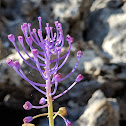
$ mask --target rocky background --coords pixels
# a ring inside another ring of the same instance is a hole
[[[7,38],[8,34],[12,33],[16,36],[21,35],[20,25],[26,22],[31,22],[33,27],[38,28],[37,16],[41,16],[43,20],[43,28],[48,21],[53,26],[54,20],[58,20],[63,24],[64,35],[69,34],[74,37],[74,43],[73,43],[70,57],[66,65],[61,70],[63,77],[74,67],[76,60],[76,52],[81,49],[84,53],[76,72],[69,78],[61,83],[58,88],[58,93],[63,91],[72,84],[76,76],[81,72],[84,76],[84,80],[77,85],[68,93],[54,102],[54,110],[57,111],[60,106],[64,106],[67,108],[68,112],[67,118],[73,123],[73,126],[126,126],[126,1],[124,0],[0,0],[0,118],[0,126],[19,126],[23,123],[22,120],[26,115],[34,115],[41,112],[46,112],[46,109],[25,111],[22,106],[27,99],[36,106],[39,100],[42,96],[25,81],[16,74],[15,71],[6,64],[6,59],[9,57],[15,60],[19,60],[26,75],[31,79],[35,81],[42,80],[38,73],[37,73],[24,64]],[[47,118],[42,118],[35,121],[36,126],[48,126]],[[55,122],[55,126],[65,126],[64,122],[58,117]],[[62,53],[67,52],[67,45],[65,45]],[[17,40],[17,44],[21,51],[23,50]]]

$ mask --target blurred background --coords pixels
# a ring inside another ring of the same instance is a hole
[[[23,118],[26,116],[47,112],[47,109],[25,111],[22,106],[26,100],[30,101],[33,105],[38,105],[39,99],[43,96],[33,88],[24,80],[11,68],[6,64],[6,60],[8,57],[18,61],[22,64],[22,68],[26,75],[32,80],[41,82],[43,81],[38,73],[24,63],[19,56],[12,45],[7,38],[8,34],[13,34],[17,37],[19,35],[23,35],[20,29],[21,24],[30,22],[32,24],[32,28],[38,28],[37,16],[42,16],[42,25],[44,30],[45,23],[49,22],[51,26],[54,26],[54,21],[57,20],[62,23],[64,34],[64,39],[67,34],[69,34],[76,40],[72,44],[71,54],[69,59],[65,66],[60,71],[63,76],[67,75],[73,68],[76,62],[76,53],[79,49],[83,51],[83,56],[76,71],[66,80],[59,84],[57,95],[69,87],[75,79],[78,74],[80,73],[84,75],[84,80],[78,84],[69,92],[54,102],[54,111],[57,111],[59,107],[64,106],[67,108],[68,113],[67,117],[73,124],[73,126],[126,126],[126,0],[0,0],[0,126],[21,126]],[[32,122],[38,126],[48,126],[47,118],[39,118]],[[64,122],[59,117],[55,121],[55,126],[65,126]],[[24,56],[24,54],[20,44],[16,38],[16,43]],[[68,44],[65,44],[62,53],[66,52],[68,48]],[[45,32],[42,32],[45,36]]]

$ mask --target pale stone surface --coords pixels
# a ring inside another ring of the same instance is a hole
[[[112,56],[112,62],[116,63],[121,62],[122,62],[126,63],[126,47],[125,49],[126,45],[126,28],[125,30],[126,24],[126,14],[122,13],[124,14],[119,14],[110,16],[108,19],[109,27],[110,29],[108,34],[105,38],[103,42],[102,47],[106,53],[107,51],[107,53]]]
[[[105,98],[104,94],[99,90],[97,91],[92,95],[91,99],[89,99],[88,104],[86,109],[79,119],[78,119],[74,125],[75,126],[85,126],[83,125],[90,126],[114,126],[112,125],[117,126],[119,126],[119,107],[116,99],[109,99]]]

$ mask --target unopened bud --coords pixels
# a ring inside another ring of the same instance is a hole
[[[29,117],[26,117],[23,119],[24,123],[28,123],[32,121],[33,119],[33,117],[31,116],[27,116]]]
[[[25,110],[29,110],[32,109],[32,104],[28,101],[24,103],[26,104],[23,105],[23,107]]]
[[[66,116],[67,115],[67,111],[65,107],[60,107],[59,110],[59,114],[63,115],[61,116]]]
[[[31,27],[31,23],[28,23],[28,27]]]
[[[53,22],[55,23],[55,26],[58,26],[58,21]]]
[[[21,44],[23,43],[23,37],[22,36],[18,36],[18,39]]]
[[[25,31],[28,27],[28,24],[27,23],[23,23],[23,27]]]
[[[32,29],[33,33],[36,33],[36,29],[34,28]]]
[[[82,74],[80,74],[76,77],[75,82],[79,82],[80,81],[84,78]]]
[[[65,121],[66,126],[72,126],[72,124],[67,118]]]
[[[38,20],[41,21],[42,21],[42,19],[39,15]]]
[[[80,58],[81,58],[83,54],[80,49],[77,53],[77,57]]]
[[[66,41],[68,41],[72,43],[74,40],[70,35],[67,35],[66,37]]]
[[[38,57],[38,50],[36,49],[32,49],[32,53],[35,59],[36,58]]]
[[[15,60],[14,65],[17,69],[20,69],[21,67],[19,62],[17,60],[16,62]]]
[[[42,97],[39,102],[39,104],[44,105],[45,103],[46,102],[44,97]]]
[[[61,77],[61,73],[57,73],[53,75],[53,76],[55,80],[56,81],[58,81],[56,82],[60,81]]]
[[[6,63],[11,67],[15,66],[14,65],[13,61],[11,60],[13,59],[8,58],[10,59],[7,59]]]
[[[33,42],[32,38],[30,37],[28,37],[28,42],[29,46],[31,46]]]
[[[8,39],[13,43],[15,42],[15,36],[13,34],[9,34],[11,35],[8,35]]]

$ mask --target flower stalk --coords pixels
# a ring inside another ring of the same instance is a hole
[[[29,23],[25,23],[21,25],[21,29],[24,35],[25,40],[31,51],[33,55],[33,57],[30,56],[27,51],[24,45],[23,36],[18,36],[18,40],[20,43],[24,51],[29,58],[30,62],[24,58],[17,46],[15,40],[16,42],[15,36],[12,34],[8,35],[8,38],[12,43],[19,54],[19,56],[23,59],[26,64],[40,73],[41,77],[45,80],[45,84],[38,83],[31,80],[26,76],[21,68],[21,64],[17,61],[13,62],[13,61],[14,60],[10,59],[7,60],[7,64],[15,70],[19,76],[20,76],[25,80],[30,83],[32,87],[33,87],[42,94],[45,96],[41,98],[39,102],[40,106],[35,106],[31,104],[28,100],[23,106],[24,110],[36,109],[40,109],[46,107],[48,107],[48,113],[39,114],[39,115],[33,117],[29,116],[24,118],[24,124],[21,126],[35,126],[32,124],[28,122],[30,122],[34,119],[43,116],[47,116],[49,119],[49,126],[54,126],[54,120],[57,116],[58,115],[63,118],[64,122],[65,122],[66,126],[72,126],[71,122],[63,117],[66,116],[67,112],[65,107],[61,107],[58,112],[53,112],[53,102],[58,98],[62,96],[68,92],[70,90],[79,82],[84,78],[81,74],[78,75],[72,85],[67,89],[61,93],[57,95],[56,94],[57,88],[59,83],[69,77],[75,71],[82,56],[83,55],[81,51],[77,51],[77,61],[73,70],[64,77],[62,77],[62,74],[57,71],[62,68],[68,59],[69,55],[70,55],[71,45],[73,43],[74,39],[69,35],[66,36],[66,40],[68,43],[69,47],[67,53],[62,56],[60,56],[62,48],[64,44],[64,38],[62,28],[62,24],[57,21],[55,21],[56,32],[54,34],[52,26],[51,28],[47,22],[45,27],[46,33],[46,38],[43,38],[42,31],[41,21],[42,21],[41,17],[38,17],[39,25],[39,27],[38,32],[35,28],[31,29],[31,24]],[[56,55],[56,59],[51,59],[51,55]],[[51,92],[52,85],[54,85],[54,89],[53,92]],[[46,91],[42,91],[41,87],[45,87]],[[55,63],[55,64],[51,69],[51,63]],[[34,48],[34,44],[35,45],[38,46],[38,48]],[[59,60],[63,60],[62,64]],[[34,65],[30,63],[33,61]]]
[[[46,81],[46,91],[47,95],[46,93],[48,108],[48,114],[49,122],[49,126],[54,126],[53,112],[52,98],[51,94],[50,96],[51,92],[51,80],[50,76],[51,78],[50,73],[50,57],[48,45],[47,46],[47,55],[45,65],[46,63],[46,76],[48,79]]]

